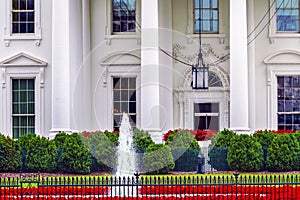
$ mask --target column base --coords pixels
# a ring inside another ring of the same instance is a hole
[[[70,129],[62,128],[53,128],[55,129],[51,129],[49,135],[49,139],[54,139],[56,135],[57,134],[63,132],[68,133],[66,134],[71,134],[74,132]]]
[[[251,132],[250,128],[244,127],[232,127],[228,129],[231,130],[237,133],[238,134],[246,134],[250,135],[251,133]]]
[[[163,142],[163,137],[162,130],[160,129],[143,129],[143,130],[148,132],[149,133],[151,137],[154,142],[154,143],[158,144],[162,144]]]

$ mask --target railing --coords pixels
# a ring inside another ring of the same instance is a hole
[[[130,200],[153,200],[157,199],[170,200],[176,199],[199,200],[205,199],[218,200],[242,200],[247,199],[252,200],[256,199],[269,200],[280,200],[284,199],[291,200],[300,200],[300,175],[242,175],[236,174],[219,176],[215,175],[174,176],[140,176],[137,174],[132,177],[51,177],[27,176],[22,176],[18,178],[0,178],[0,200],[20,199],[23,200],[85,200],[89,199],[94,200],[115,200],[119,199]]]

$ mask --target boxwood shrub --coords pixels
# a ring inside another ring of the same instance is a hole
[[[20,170],[21,164],[21,157],[20,150],[12,139],[1,134],[0,135],[0,172],[17,172]]]
[[[147,147],[143,160],[144,162],[144,167],[143,171],[149,174],[165,174],[174,169],[175,164],[174,163],[170,147],[168,145],[160,144],[152,144]]]
[[[37,136],[33,134],[27,134],[20,137],[19,138],[17,142],[20,149],[22,153],[23,171],[30,172],[51,172],[55,171],[57,162],[57,152],[56,147],[54,141],[48,139],[44,137]]]
[[[199,154],[201,154],[199,145],[197,141],[194,137],[189,131],[185,130],[179,130],[170,134],[167,139],[166,144],[166,145],[170,146],[172,154],[173,159],[175,163],[175,166],[174,171],[195,171],[197,170],[198,158]]]
[[[228,149],[231,144],[233,139],[237,136],[235,132],[231,130],[225,129],[212,137],[211,143],[208,148],[208,153],[209,159],[208,163],[212,166],[211,167],[219,171],[226,171],[230,170],[230,168],[227,161],[227,157]]]
[[[227,157],[227,161],[229,166],[232,170],[245,171],[258,171],[262,169],[263,163],[263,152],[261,144],[254,138],[251,136],[245,134],[241,134],[233,138],[233,139],[229,147]]]
[[[268,150],[266,166],[268,171],[272,171],[276,172],[283,171],[298,170],[299,168],[299,155],[300,157],[299,148],[299,143],[296,137],[292,134],[285,134],[283,135],[276,135],[269,146]]]
[[[74,133],[70,135],[68,135],[64,133],[59,133],[61,134],[57,134],[54,140],[57,142],[54,142],[58,145],[57,148],[61,149],[61,154],[59,158],[58,159],[58,168],[59,170],[67,173],[71,173],[84,174],[90,173],[91,169],[91,163],[92,165],[91,157],[90,153],[88,149],[84,144],[83,140],[84,140],[78,133]]]
[[[90,135],[84,140],[87,147],[91,155],[92,161],[92,166],[91,170],[94,171],[112,171],[113,167],[116,166],[116,143],[114,143],[107,137],[105,133],[101,132],[97,132],[97,133]]]

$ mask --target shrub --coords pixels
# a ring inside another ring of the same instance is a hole
[[[237,136],[236,133],[230,130],[226,129],[225,129],[221,131],[216,135],[214,135],[208,148],[208,152],[209,160],[208,162],[211,166],[213,168],[220,171],[227,171],[231,169],[228,165],[227,158],[228,149],[233,139]]]
[[[253,137],[248,135],[242,134],[243,135],[239,135],[233,139],[231,144],[229,147],[227,156],[227,160],[228,164],[232,170],[245,171],[258,171],[262,168],[263,164],[263,152],[261,144],[254,138]]]
[[[111,171],[111,170],[116,164],[116,145],[109,140],[109,138],[102,132],[98,132],[96,133],[88,136],[85,142],[86,146],[87,146],[90,153],[93,161],[92,166],[92,171]]]
[[[56,147],[54,141],[52,141],[44,137],[37,136],[33,134],[27,134],[20,137],[19,136],[18,143],[19,147],[21,150],[23,154],[23,170],[29,172],[52,172],[56,169],[57,159],[57,152]]]
[[[135,145],[135,147],[141,150],[146,149],[149,145],[154,144],[154,143],[149,133],[145,131],[137,129],[134,129],[133,132],[133,137]]]
[[[168,136],[166,143],[169,147],[170,146],[174,162],[175,162],[175,166],[174,170],[177,171],[195,171],[197,167],[199,152],[200,154],[200,148],[198,143],[194,136],[190,134],[190,132],[186,130],[182,130],[174,132]]]
[[[64,172],[69,173],[76,173],[83,174],[90,173],[91,169],[91,156],[89,152],[87,147],[83,144],[83,139],[78,133],[74,133],[70,135],[67,135],[63,133],[57,135],[56,136],[54,140],[56,140],[57,147],[61,149],[61,155],[59,159],[58,160],[58,169]],[[62,143],[58,141],[64,138],[64,142]]]
[[[282,135],[276,135],[269,146],[267,157],[267,161],[266,165],[268,170],[271,171],[283,171],[298,170],[299,168],[299,143],[294,135],[290,134],[286,134]]]
[[[144,171],[150,174],[165,174],[174,169],[175,164],[174,163],[172,156],[170,147],[166,145],[162,144],[150,144],[146,150],[144,157],[144,167],[143,171]]]
[[[254,139],[255,137],[259,143],[264,147],[264,146],[267,147],[270,145],[274,137],[276,136],[275,133],[270,131],[265,130],[263,131],[256,131],[253,135]]]
[[[154,143],[149,133],[145,131],[141,130],[140,130],[136,128],[136,129],[133,130],[133,137],[136,153],[136,158],[137,166],[138,170],[142,170],[144,167],[143,160],[144,154],[148,146],[153,145],[151,144],[155,144]]]
[[[21,155],[19,150],[15,144],[14,140],[13,140],[10,138],[0,134],[0,172],[16,172],[20,170],[21,164]]]
[[[115,145],[118,145],[119,136],[119,132],[115,131],[113,132],[105,131],[104,133],[110,142]]]

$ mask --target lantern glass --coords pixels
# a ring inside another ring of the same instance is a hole
[[[208,74],[209,72],[208,67],[193,67],[192,70],[192,74],[193,78],[192,87],[194,89],[208,89]]]

